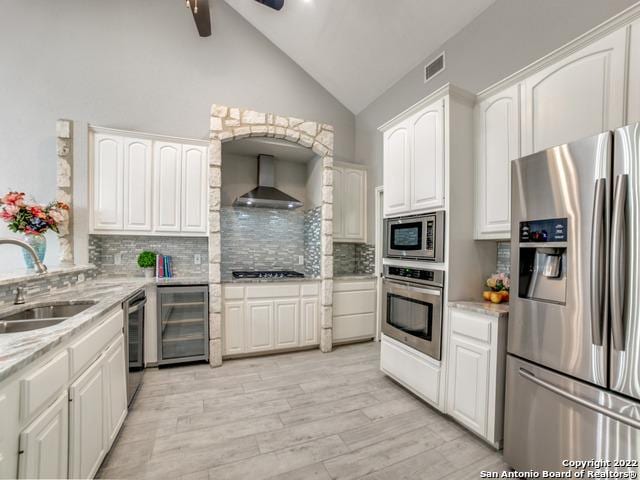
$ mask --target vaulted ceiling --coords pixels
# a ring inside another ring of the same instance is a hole
[[[495,0],[360,0],[285,0],[284,8],[278,12],[251,0],[224,0],[355,114],[359,112],[483,11]]]

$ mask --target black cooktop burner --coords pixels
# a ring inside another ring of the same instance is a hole
[[[232,271],[233,278],[239,279],[274,278],[304,278],[304,274],[299,272],[293,271]]]

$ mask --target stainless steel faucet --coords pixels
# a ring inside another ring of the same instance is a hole
[[[47,272],[47,268],[40,260],[35,250],[27,243],[21,240],[12,238],[0,238],[0,245],[5,244],[17,245],[23,248],[29,252],[32,257],[38,273],[43,274]]]

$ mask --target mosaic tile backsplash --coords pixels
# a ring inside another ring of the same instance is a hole
[[[299,264],[299,257],[305,258],[304,234],[305,212],[297,210],[290,211],[277,209],[222,207],[221,213],[222,251],[221,272],[223,278],[230,278],[232,270],[293,270],[303,272],[306,266]]]
[[[496,271],[499,272],[510,273],[510,242],[498,242],[497,247],[497,260]]]
[[[321,270],[320,264],[321,252],[321,207],[316,207],[305,212],[304,221],[304,245],[305,267],[305,275],[315,277],[320,276]]]
[[[162,254],[171,256],[174,274],[175,277],[198,276],[206,276],[208,272],[208,237],[137,236],[103,235],[90,235],[89,244],[89,261],[96,266],[101,275],[123,275],[142,276],[143,272],[137,265],[137,256],[142,250],[147,250]],[[196,264],[195,255],[200,255],[200,263]],[[120,256],[120,264],[115,262]]]
[[[375,263],[375,253],[374,246],[366,244],[338,243],[334,243],[334,275],[361,274],[370,274],[374,273]]]

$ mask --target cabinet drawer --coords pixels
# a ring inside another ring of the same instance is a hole
[[[375,315],[372,313],[352,315],[333,317],[333,340],[338,341],[361,338],[371,338],[375,336]]]
[[[333,298],[333,312],[334,316],[351,315],[369,313],[373,313],[375,310],[375,290],[370,290],[368,291],[346,292],[335,292]]]
[[[39,368],[33,371],[20,381],[21,387],[21,418],[23,421],[28,419],[67,384],[69,377],[69,357],[67,352],[63,351],[58,354]]]
[[[319,293],[319,283],[306,283],[301,285],[301,292],[302,296],[317,296]]]
[[[375,290],[375,279],[369,279],[371,280],[353,281],[344,281],[336,280],[334,283],[334,291],[337,292],[360,291],[365,290]]]
[[[293,297],[298,297],[300,293],[300,285],[283,282],[278,284],[270,285],[252,286],[246,287],[248,299],[272,298]]]
[[[108,344],[118,333],[122,332],[123,326],[123,313],[122,309],[118,309],[110,314],[107,319],[69,347],[70,369],[72,379],[86,367],[86,366],[104,350]]]
[[[488,318],[478,314],[474,314],[458,310],[451,310],[451,326],[453,334],[458,334],[478,340],[485,343],[491,343],[491,320]]]
[[[244,287],[240,286],[225,286],[223,290],[223,298],[226,300],[236,300],[244,298]]]

